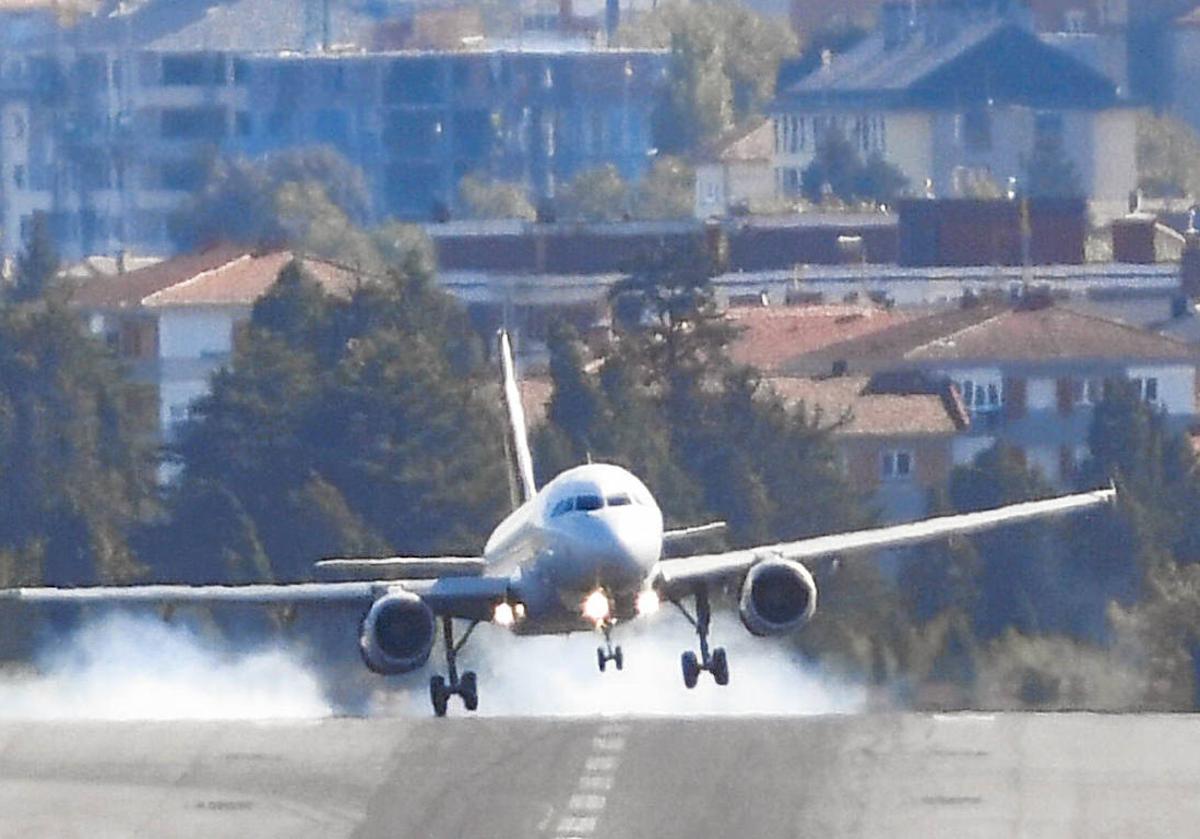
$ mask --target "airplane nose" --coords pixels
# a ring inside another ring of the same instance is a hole
[[[611,588],[621,590],[631,587],[639,586],[646,572],[659,557],[660,540],[656,539],[652,527],[640,527],[629,521],[617,520],[613,517],[595,517],[589,523],[585,537],[581,541],[603,583]]]

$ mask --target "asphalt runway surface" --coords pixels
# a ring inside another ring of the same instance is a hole
[[[840,717],[647,719],[601,718],[562,720],[521,718],[335,719],[300,722],[8,722],[0,725],[0,835],[7,837],[457,837],[551,839],[603,837],[917,837],[1184,837],[1200,832],[1200,717],[983,714],[917,715],[866,714]]]

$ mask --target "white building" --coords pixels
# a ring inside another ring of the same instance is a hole
[[[76,290],[71,303],[81,313],[93,334],[103,337],[129,366],[134,379],[151,385],[157,394],[160,436],[170,441],[174,428],[188,417],[191,403],[209,392],[210,375],[230,362],[239,325],[248,320],[255,301],[271,288],[283,268],[295,257],[289,251],[257,254],[242,248],[224,247],[174,258],[145,268],[89,281]],[[352,272],[324,262],[305,259],[304,269],[331,293],[348,293],[358,280]]]
[[[1114,82],[1064,51],[1048,45],[1027,27],[1001,17],[973,18],[933,9],[897,18],[892,5],[879,31],[845,54],[837,57],[779,93],[773,107],[775,143],[774,166],[778,191],[784,195],[799,192],[802,174],[830,130],[840,132],[865,158],[877,155],[900,169],[914,192],[944,197],[973,197],[982,189],[1008,190],[1010,183],[1028,181],[1026,164],[1038,150],[1060,151],[1075,169],[1080,189],[1099,222],[1125,213],[1130,194],[1137,186],[1136,147],[1137,110],[1121,98]]]

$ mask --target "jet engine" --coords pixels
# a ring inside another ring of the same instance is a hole
[[[423,666],[428,659],[435,639],[435,617],[432,611],[417,595],[407,592],[393,592],[375,601],[363,619],[360,640],[360,650],[366,666],[375,673],[390,675],[410,672]]]
[[[815,613],[817,602],[817,588],[811,573],[800,563],[782,559],[773,559],[760,562],[751,568],[743,581],[739,601],[740,618],[748,631],[759,637],[779,635],[793,631],[805,625]]]

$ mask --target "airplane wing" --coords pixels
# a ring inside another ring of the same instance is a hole
[[[387,557],[377,558],[355,557],[325,558],[315,563],[315,570],[334,576],[362,580],[381,580],[388,579],[405,580],[434,579],[444,577],[480,577],[486,572],[486,561],[481,557]]]
[[[708,536],[724,532],[727,528],[727,523],[723,521],[716,521],[710,523],[672,530],[668,530],[663,533],[663,541],[665,545],[675,545]]]
[[[759,561],[770,558],[782,558],[801,562],[831,555],[912,545],[951,535],[971,534],[1001,526],[1089,509],[1113,502],[1116,497],[1116,488],[1101,490],[1038,501],[1026,502],[978,512],[938,517],[910,523],[818,537],[715,554],[660,560],[652,577],[655,589],[661,594],[668,596],[684,593],[696,583],[742,575]]]
[[[418,595],[436,614],[457,617],[487,619],[495,605],[506,599],[509,593],[508,577],[448,577],[430,580],[381,580],[296,584],[94,586],[73,588],[35,587],[0,589],[0,601],[18,601],[27,603],[165,606],[235,604],[249,604],[291,606],[327,605],[351,602],[369,603],[393,591],[407,591]]]

